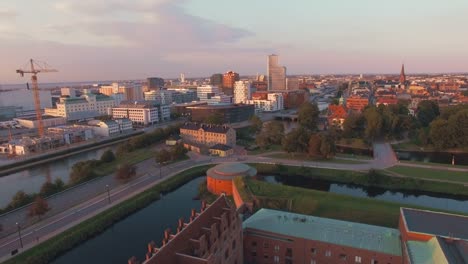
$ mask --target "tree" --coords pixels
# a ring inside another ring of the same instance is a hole
[[[127,182],[129,179],[133,178],[136,174],[136,167],[125,163],[126,164],[121,165],[117,170],[115,176],[116,179],[123,182]]]
[[[268,137],[269,142],[272,144],[281,144],[282,140],[284,136],[284,126],[282,122],[280,121],[272,121],[268,123],[262,131],[266,133]]]
[[[95,177],[96,176],[93,170],[96,165],[96,163],[92,161],[83,161],[81,162],[75,163],[72,167],[71,173],[70,176],[71,183],[74,184],[86,181],[91,179]]]
[[[115,160],[115,156],[112,150],[108,149],[110,150],[106,150],[102,155],[100,159],[102,162],[109,163]]]
[[[381,133],[383,125],[383,121],[382,117],[379,113],[375,107],[368,107],[364,112],[364,116],[366,121],[365,134],[365,138],[370,139],[368,140],[373,140],[381,135]]]
[[[303,127],[299,127],[293,130],[284,137],[282,143],[283,150],[284,150],[289,153],[293,152],[297,152],[304,153],[308,151],[308,145],[311,133],[308,129],[306,129]]]
[[[425,127],[429,126],[430,123],[440,115],[439,107],[437,102],[433,101],[426,100],[419,103],[417,111],[417,117],[422,126]]]
[[[47,201],[40,196],[36,196],[34,202],[29,209],[28,215],[29,217],[33,217],[38,216],[39,219],[50,210],[50,206],[49,208]]]
[[[162,150],[156,152],[155,157],[156,162],[161,165],[162,164],[171,160],[171,154],[168,150],[163,148]]]
[[[329,134],[323,134],[322,136],[321,134],[320,150],[320,154],[321,154],[323,158],[328,159],[334,156],[335,154],[335,141],[333,137]]]
[[[174,145],[171,149],[170,154],[171,160],[177,160],[183,158],[184,156],[188,151],[183,145],[178,143],[179,144]]]
[[[262,121],[257,115],[253,115],[250,119],[250,124],[252,129],[254,133],[257,133],[261,131],[263,126],[263,122]]]
[[[26,194],[24,191],[20,190],[21,191],[16,192],[11,201],[8,207],[13,208],[17,208],[27,204],[31,202],[32,201],[32,197]]]
[[[347,138],[351,138],[362,137],[363,135],[364,126],[365,120],[362,114],[351,113],[345,120],[343,124],[343,137]]]
[[[312,134],[310,137],[308,144],[308,152],[309,156],[313,157],[317,157],[321,155],[321,150],[320,152],[322,140],[319,134]]]
[[[216,124],[220,125],[224,123],[224,117],[219,113],[215,113],[208,116],[204,119],[204,122],[208,124]]]
[[[436,149],[444,149],[448,147],[451,147],[453,143],[449,140],[447,140],[449,134],[448,121],[443,119],[437,119],[430,123],[430,129],[429,136],[432,143]]]
[[[459,111],[455,114],[451,116],[448,121],[448,134],[445,140],[449,140],[457,147],[464,147],[468,146],[468,109],[464,109]]]
[[[314,132],[317,128],[319,117],[319,110],[317,104],[313,104],[309,102],[307,102],[302,104],[299,108],[298,113],[298,121],[299,125],[304,127]]]
[[[46,197],[56,193],[62,191],[65,185],[63,181],[59,178],[57,178],[53,183],[49,181],[45,182],[41,187],[39,194],[43,197]]]

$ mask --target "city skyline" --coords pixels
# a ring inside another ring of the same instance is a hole
[[[462,14],[468,10],[468,2],[454,1],[449,5],[436,1],[413,1],[409,3],[399,0],[390,3],[362,0],[350,3],[309,1],[295,1],[294,3],[257,1],[253,3],[243,0],[229,6],[231,12],[220,12],[218,1],[150,0],[131,1],[111,0],[104,1],[50,0],[38,2],[5,0],[0,5],[0,55],[3,59],[0,63],[0,84],[21,83],[25,81],[14,72],[30,58],[46,61],[60,72],[39,77],[41,82],[82,81],[95,80],[142,79],[151,76],[175,78],[182,72],[189,78],[205,76],[232,69],[242,75],[266,74],[265,57],[272,52],[281,56],[281,64],[287,67],[290,74],[314,74],[377,73],[398,74],[400,65],[404,62],[408,73],[443,73],[468,71],[468,52],[464,47],[463,27],[468,21]]]

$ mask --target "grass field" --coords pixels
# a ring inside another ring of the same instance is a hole
[[[257,197],[260,202],[259,207],[263,207],[273,209],[286,210],[298,213],[361,223],[397,228],[400,207],[404,207],[428,209],[411,205],[376,200],[369,198],[361,198],[331,193],[300,188],[281,185],[277,185],[250,179],[245,179],[246,184],[251,192]]]
[[[284,159],[299,160],[310,161],[314,161],[328,163],[352,164],[363,164],[367,162],[357,160],[339,159],[334,158],[332,159],[317,159],[309,157],[307,154],[300,153],[296,153],[293,155],[286,153],[275,153],[277,154],[265,155],[268,157]]]
[[[386,170],[393,172],[398,174],[414,178],[435,179],[440,180],[444,180],[468,183],[468,172],[455,171],[441,170],[430,168],[421,168],[413,167],[399,166],[395,166]]]
[[[132,165],[136,164],[143,161],[154,157],[155,156],[154,152],[149,149],[151,148],[143,148],[145,149],[140,149],[130,152],[126,153],[112,162],[102,164],[95,169],[94,168],[94,172],[99,176],[105,176],[110,174],[116,171],[118,165],[125,163]]]
[[[429,166],[434,166],[442,168],[455,168],[468,169],[468,165],[456,165],[437,163],[431,162],[413,161],[400,160],[400,163],[405,164],[413,164]]]

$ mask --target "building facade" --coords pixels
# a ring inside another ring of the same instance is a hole
[[[217,86],[209,85],[205,85],[197,87],[197,96],[201,102],[206,102],[211,105],[212,104],[227,104],[232,103],[232,97],[226,95],[222,92],[220,90]]]
[[[394,229],[317,217],[267,209],[261,209],[243,223],[244,235],[244,263],[283,263],[287,264],[298,263],[302,264],[341,263],[376,264],[385,263],[402,263],[401,243],[398,230]]]
[[[183,219],[179,219],[177,230],[172,235],[170,229],[166,230],[160,248],[154,243],[148,243],[148,251],[142,264],[158,264],[162,263],[173,264],[239,264],[243,263],[242,236],[242,220],[236,210],[235,206],[222,194],[212,204],[208,205],[203,201],[201,209],[198,213],[193,209],[189,220],[186,224]],[[127,263],[132,264],[140,263],[135,258],[131,258]]]
[[[196,123],[192,123],[188,122],[183,125],[180,129],[180,135],[184,141],[184,142],[193,143],[204,145],[210,147],[219,144],[228,145],[226,146],[234,147],[236,143],[236,133],[234,129],[228,126],[224,125],[217,125]]]
[[[152,103],[148,102],[140,101],[141,102],[129,103],[123,103],[116,107],[112,108],[112,117],[115,119],[122,118],[126,118],[132,121],[136,125],[144,125],[144,126],[160,122],[158,107],[154,106]]]
[[[268,86],[268,90],[286,90],[286,67],[282,66],[279,65],[279,59],[278,55],[273,54],[268,56],[267,62]]]
[[[240,79],[239,74],[235,72],[231,71],[227,71],[223,76],[223,80],[222,87],[224,88],[233,89],[234,87],[235,82],[239,81]]]
[[[251,97],[251,86],[250,82],[246,81],[236,81],[234,87],[234,103],[238,104],[241,103],[246,103]]]
[[[362,111],[369,103],[369,99],[366,97],[355,96],[351,96],[351,97],[346,98],[346,108],[356,111]]]
[[[163,78],[155,77],[149,77],[151,78],[147,78],[147,84],[148,90],[158,90],[164,87],[165,83]]]
[[[283,94],[281,93],[257,93],[254,95],[252,95],[252,100],[248,100],[247,103],[248,104],[254,105],[255,107],[256,112],[272,112],[279,111],[284,109],[284,105]]]
[[[190,106],[185,108],[190,112],[191,121],[196,122],[204,122],[207,117],[214,115],[219,115],[222,119],[224,123],[234,123],[248,121],[254,115],[255,109],[254,105],[236,104],[230,105],[208,105]]]
[[[45,115],[65,117],[69,121],[85,119],[92,118],[99,116],[107,115],[110,109],[115,106],[115,100],[108,96],[102,94],[98,94],[90,93],[90,90],[85,89],[81,97],[61,97],[60,102],[56,103],[56,108],[45,108]]]
[[[221,87],[223,84],[223,74],[219,73],[215,74],[213,74],[210,78],[210,85],[217,86],[217,87]]]

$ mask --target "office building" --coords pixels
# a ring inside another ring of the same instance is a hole
[[[186,103],[190,102],[197,101],[197,94],[196,90],[191,89],[177,88],[171,88],[167,90],[172,92],[172,102],[177,104]]]
[[[212,104],[228,104],[232,103],[232,97],[226,95],[222,92],[221,92],[217,86],[209,85],[205,85],[201,86],[197,86],[197,96],[201,102],[206,102],[211,105]]]
[[[84,88],[83,94],[79,97],[72,96],[68,97],[61,97],[59,102],[56,104],[56,108],[46,108],[44,114],[57,117],[65,117],[69,121],[88,119],[100,116],[108,115],[109,109],[115,106],[115,100],[108,96],[101,94],[95,94]]]
[[[234,87],[234,103],[238,104],[241,103],[246,103],[251,97],[251,86],[250,82],[246,81],[236,81]]]
[[[115,119],[121,118],[125,118],[129,119],[136,125],[144,125],[144,126],[160,122],[158,111],[159,113],[158,107],[154,106],[151,102],[140,101],[135,103],[128,102],[124,102],[118,106],[112,108],[112,117]]]
[[[207,117],[214,115],[219,115],[222,119],[224,123],[234,123],[248,121],[254,114],[255,109],[254,105],[236,104],[230,105],[206,105],[190,106],[185,108],[190,111],[191,121],[196,122],[204,122]]]
[[[152,90],[145,92],[144,93],[144,100],[147,101],[154,101],[159,104],[166,105],[171,104],[173,100],[173,94],[174,92],[170,90],[160,89],[156,89],[158,90]]]
[[[180,135],[184,142],[190,143],[194,143],[211,147],[217,144],[223,144],[231,147],[235,146],[236,142],[236,133],[234,129],[229,126],[225,125],[219,125],[198,123],[186,122],[180,129]]]
[[[274,93],[258,92],[252,94],[252,99],[247,101],[247,104],[250,104],[255,106],[255,110],[257,113],[262,112],[273,112],[281,110],[285,109],[284,108],[284,103],[283,94],[281,93]]]
[[[210,85],[220,87],[223,85],[223,74],[219,73],[215,74],[213,74],[210,78]]]
[[[239,75],[238,73],[231,71],[227,71],[223,76],[223,80],[222,87],[224,88],[233,89],[234,87],[235,82],[240,80]]]
[[[163,78],[155,77],[149,77],[151,78],[147,78],[147,86],[148,90],[158,90],[164,87],[165,83]]]
[[[279,60],[278,55],[273,54],[268,56],[267,62],[268,84],[268,90],[286,90],[286,67],[282,66],[279,65]]]
[[[299,79],[294,77],[288,77],[286,80],[286,89],[288,90],[292,90],[292,91],[300,89],[299,88]]]
[[[101,86],[99,90],[99,92],[108,96],[111,96],[116,98],[121,101],[134,101],[143,100],[143,89],[141,85],[142,84],[134,83],[124,83],[124,85],[120,85],[119,83],[112,83],[111,85],[105,86]],[[124,94],[118,96],[118,98],[116,94]]]

